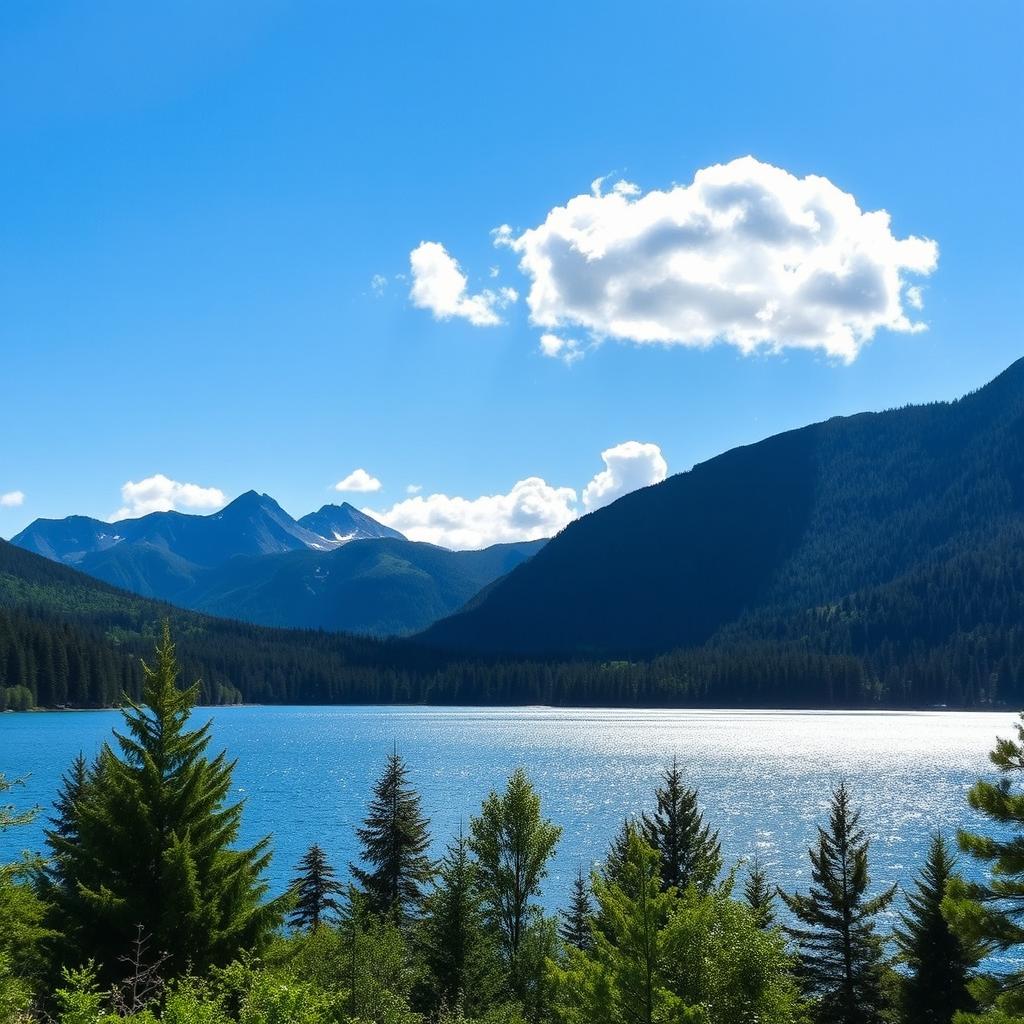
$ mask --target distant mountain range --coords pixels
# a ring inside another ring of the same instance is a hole
[[[585,516],[549,542],[456,553],[387,536],[342,543],[357,521],[328,514],[315,530],[292,519],[267,497],[247,494],[214,517],[168,515],[112,525],[79,519],[34,525],[17,539],[52,560],[0,542],[0,689],[26,686],[41,703],[101,704],[138,688],[137,654],[150,648],[160,618],[170,617],[190,670],[203,672],[205,698],[307,703],[338,701],[779,707],[1023,706],[1024,702],[1024,359],[985,387],[956,401],[833,419],[738,448]],[[254,620],[379,632],[402,632],[459,608],[410,639],[381,641],[329,633],[271,629],[218,619],[117,590],[56,561],[134,579],[137,587],[174,587],[196,606]]]
[[[391,635],[413,633],[458,610],[481,589],[534,554],[544,542],[499,545],[483,551],[456,552],[410,541],[347,503],[327,506],[296,521],[270,496],[250,490],[213,515],[160,512],[110,523],[76,515],[60,520],[37,520],[11,540],[14,545],[77,569],[120,588],[185,607],[265,625]]]

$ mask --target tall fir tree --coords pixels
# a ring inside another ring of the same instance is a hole
[[[887,1006],[883,990],[883,940],[875,931],[875,917],[889,906],[896,893],[896,885],[869,899],[867,893],[870,883],[868,863],[869,842],[859,825],[860,811],[853,808],[847,787],[842,783],[834,789],[828,828],[818,827],[818,846],[809,850],[812,869],[812,884],[807,894],[780,894],[800,925],[785,929],[798,946],[802,977],[810,995],[814,998],[817,1019],[824,1024],[879,1024]]]
[[[559,937],[566,946],[586,951],[592,950],[594,942],[592,931],[593,909],[587,882],[581,867],[573,884],[569,907],[562,912],[562,919],[559,926]]]
[[[499,1001],[504,984],[497,947],[487,925],[479,887],[478,868],[470,856],[467,842],[461,831],[440,863],[436,885],[426,899],[420,933],[420,948],[429,976],[426,1002],[431,1012],[458,1011],[470,1017],[481,1016]]]
[[[294,904],[289,915],[289,924],[294,928],[312,932],[335,919],[340,912],[339,897],[344,890],[336,878],[336,872],[328,862],[324,851],[319,845],[314,843],[300,861],[291,889],[294,896]]]
[[[193,731],[186,728],[198,691],[198,683],[182,691],[177,685],[178,667],[169,629],[165,624],[153,667],[144,664],[143,704],[126,699],[126,734],[115,732],[117,752],[107,743],[82,791],[66,806],[67,820],[49,836],[57,873],[52,888],[60,931],[83,953],[96,959],[102,980],[116,980],[120,958],[128,952],[141,927],[155,956],[163,957],[163,972],[172,977],[189,968],[198,972],[229,961],[242,949],[260,946],[278,924],[285,908],[282,900],[267,901],[263,874],[271,858],[268,837],[248,848],[235,849],[244,804],[228,802],[234,765],[223,752],[209,760],[210,722]]]
[[[614,881],[623,867],[630,837],[633,832],[637,830],[637,824],[627,817],[623,821],[611,840],[603,863],[599,871],[605,881]]]
[[[643,834],[648,843],[660,855],[662,884],[666,888],[684,889],[692,883],[702,895],[708,893],[717,880],[722,867],[722,859],[718,833],[705,824],[699,805],[696,791],[685,786],[677,760],[673,759],[672,764],[665,770],[662,783],[655,792],[657,805],[654,815],[643,815]]]
[[[419,794],[408,783],[408,768],[396,751],[390,755],[384,771],[375,786],[365,822],[357,831],[362,847],[362,859],[366,867],[351,864],[351,871],[366,896],[369,909],[376,913],[391,915],[399,925],[418,916],[426,886],[434,876],[434,866],[426,852],[430,846],[429,824],[422,812]]]
[[[755,857],[749,866],[743,892],[744,900],[751,911],[759,927],[766,931],[776,926],[775,906],[775,890],[768,882],[766,874],[761,865],[759,860]]]
[[[1017,739],[998,738],[989,758],[1001,776],[996,780],[981,779],[974,784],[968,795],[969,806],[990,820],[996,831],[994,836],[961,830],[957,837],[961,850],[986,870],[987,880],[966,880],[953,876],[948,882],[943,912],[958,935],[969,944],[976,943],[1000,953],[1014,952],[1012,959],[1019,963],[1019,952],[1024,943],[1024,790],[1019,785],[1024,769],[1024,716],[1023,712],[1016,724]],[[1024,1016],[1024,969],[1017,966],[989,982],[986,1003],[1001,991],[1000,1009]]]
[[[942,903],[955,872],[955,858],[942,835],[934,835],[931,841],[926,861],[906,898],[907,910],[900,914],[900,926],[895,929],[894,936],[903,961],[911,970],[902,980],[902,1013],[905,1024],[950,1024],[956,1012],[976,1010],[976,1002],[968,988],[973,972],[983,955],[983,948],[975,943],[961,940],[952,930],[942,913]]]
[[[540,914],[540,907],[536,902],[547,867],[561,834],[559,826],[542,817],[540,798],[522,769],[517,769],[509,779],[504,793],[492,792],[484,801],[480,815],[471,820],[469,846],[478,863],[481,890],[490,922],[505,954],[514,991],[519,995],[525,991],[528,981],[521,973],[523,947],[531,926]]]

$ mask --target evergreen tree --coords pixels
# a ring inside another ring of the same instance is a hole
[[[834,790],[828,829],[819,826],[818,846],[809,851],[812,868],[812,886],[807,894],[780,894],[801,925],[785,929],[798,946],[803,977],[810,994],[816,998],[817,1019],[826,1024],[874,1024],[883,1020],[884,1000],[882,985],[884,963],[882,939],[875,931],[875,916],[892,902],[896,889],[895,885],[872,899],[866,896],[870,881],[868,866],[869,843],[859,825],[860,812],[851,807],[850,796],[844,783]]]
[[[593,948],[593,938],[591,926],[593,915],[593,909],[587,885],[581,867],[574,881],[569,909],[562,912],[562,921],[559,928],[559,936],[565,945],[586,951]]]
[[[445,1006],[450,1010],[457,1008],[470,1017],[480,1016],[497,1002],[503,985],[497,949],[487,927],[478,882],[478,868],[470,857],[467,843],[462,833],[449,847],[440,865],[436,885],[426,900],[420,936],[422,954],[430,976],[428,1003],[433,1012]]]
[[[368,868],[351,865],[353,875],[362,887],[372,912],[392,915],[397,923],[405,922],[418,914],[423,898],[423,888],[434,876],[434,866],[426,853],[430,843],[427,820],[422,813],[419,795],[408,783],[408,768],[396,751],[391,755],[382,776],[375,785],[369,810],[363,826],[356,831],[362,845],[362,859]]]
[[[342,886],[337,882],[335,871],[327,861],[324,850],[317,844],[313,844],[300,861],[297,874],[292,883],[291,890],[294,894],[295,902],[289,917],[289,924],[294,928],[314,931],[341,910],[336,897],[342,893]]]
[[[119,752],[105,744],[94,774],[68,807],[70,815],[61,830],[76,839],[68,842],[57,828],[50,832],[56,870],[53,892],[60,929],[82,954],[96,958],[104,980],[114,980],[120,957],[127,953],[141,926],[155,956],[164,957],[163,969],[170,976],[228,962],[242,949],[260,945],[281,919],[283,901],[263,902],[267,887],[261,876],[270,860],[268,838],[247,849],[235,849],[244,805],[227,803],[234,765],[222,752],[210,761],[205,753],[210,741],[210,723],[190,732],[186,727],[199,687],[177,688],[178,667],[169,628],[165,625],[153,669],[144,664],[143,704],[127,700],[126,734],[114,732]]]
[[[601,874],[605,881],[614,881],[622,869],[631,834],[636,830],[636,825],[627,817],[623,821],[609,844],[604,863],[601,868]]]
[[[657,808],[654,815],[643,815],[643,831],[646,842],[660,854],[662,886],[681,890],[692,884],[702,893],[707,893],[715,883],[722,867],[722,860],[718,833],[705,824],[698,803],[696,791],[685,786],[678,762],[674,758],[671,766],[665,770],[662,784],[656,791]]]
[[[540,893],[540,884],[547,872],[547,865],[561,834],[561,828],[541,817],[541,800],[524,772],[518,768],[509,779],[503,795],[493,792],[485,799],[479,816],[471,820],[469,846],[478,863],[481,890],[490,923],[499,940],[507,960],[514,989],[520,993],[528,981],[519,974],[521,949],[531,924],[537,919],[541,908],[534,902]]]
[[[759,927],[768,930],[775,926],[775,891],[768,883],[766,874],[760,864],[759,860],[755,857],[748,870],[747,878],[744,887],[744,900],[752,912]]]
[[[906,1024],[949,1024],[956,1012],[974,1010],[977,1004],[967,988],[973,970],[983,955],[981,948],[956,936],[942,914],[942,902],[955,869],[955,859],[942,835],[935,835],[932,839],[926,861],[915,883],[915,890],[907,895],[907,911],[900,914],[901,926],[895,930],[895,938],[903,960],[911,969],[902,986],[903,1018]]]
[[[1024,769],[1024,716],[1023,712],[1016,724],[1017,740],[999,738],[989,757],[1001,776],[995,782],[983,779],[976,782],[967,796],[971,807],[989,819],[995,827],[996,835],[988,836],[963,830],[957,834],[961,850],[988,870],[987,881],[966,881],[953,875],[947,883],[947,896],[943,903],[943,912],[956,932],[968,945],[977,943],[994,951],[1018,950],[1024,943],[1024,792],[1018,784]],[[1004,990],[1008,995],[999,1004],[1024,1016],[1024,970],[1018,967],[1003,974],[991,988]]]

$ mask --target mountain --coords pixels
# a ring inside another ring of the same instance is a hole
[[[305,515],[298,520],[299,525],[323,538],[329,538],[341,543],[358,540],[384,538],[405,539],[400,532],[384,525],[345,502],[340,505],[324,505],[319,511]]]
[[[542,549],[544,541],[497,545],[478,551],[452,551],[432,545],[391,538],[382,538],[343,546],[326,553],[307,551],[258,558],[234,559],[200,578],[195,586],[179,594],[178,601],[187,607],[265,625],[320,629],[380,635],[398,635],[416,632],[465,605],[477,592]]]
[[[296,521],[268,496],[250,490],[213,515],[199,516],[166,511],[108,525],[85,517],[36,521],[11,541],[15,545],[73,567],[119,588],[188,608],[265,625],[356,632],[383,636],[413,633],[458,610],[479,591],[538,551],[544,542],[500,545],[481,551],[454,552],[426,544],[416,544],[348,504],[329,505]]]
[[[659,484],[628,495],[570,525],[533,558],[496,583],[469,608],[427,630],[422,641],[451,649],[516,656],[647,657],[672,650],[770,643],[802,636],[794,624],[814,622],[824,650],[836,652],[836,633],[819,627],[827,616],[860,615],[869,634],[875,610],[897,590],[941,578],[953,565],[983,564],[994,588],[1002,564],[1024,522],[1024,359],[982,389],[959,400],[829,420],[727,452]],[[980,582],[967,579],[944,601],[960,610],[962,628],[995,616],[997,624],[1015,604],[1015,593],[996,598]],[[877,637],[862,650],[877,653]],[[855,654],[852,633],[844,643]]]

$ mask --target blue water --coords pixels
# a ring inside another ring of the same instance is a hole
[[[676,755],[699,790],[709,819],[719,828],[727,863],[757,853],[775,881],[788,889],[804,887],[809,877],[806,850],[826,812],[832,783],[844,777],[865,806],[863,824],[872,839],[872,876],[879,883],[908,882],[923,858],[929,832],[978,823],[963,797],[975,778],[988,771],[987,755],[997,735],[1012,735],[1014,715],[938,712],[872,713],[348,707],[298,708],[250,707],[197,711],[198,718],[213,720],[213,751],[225,747],[236,760],[236,796],[245,798],[244,837],[248,841],[272,832],[275,855],[270,879],[276,891],[285,887],[296,862],[311,842],[319,842],[340,870],[358,855],[353,831],[362,818],[372,783],[394,743],[408,762],[433,827],[436,853],[477,811],[484,796],[518,766],[526,768],[542,796],[544,812],[565,829],[546,886],[545,901],[551,908],[561,905],[578,868],[599,859],[624,816],[649,807],[653,786],[665,762]],[[121,719],[117,712],[0,714],[0,772],[27,780],[14,796],[18,806],[50,805],[62,772],[80,750],[91,756]],[[41,823],[0,836],[0,862],[41,846]]]

